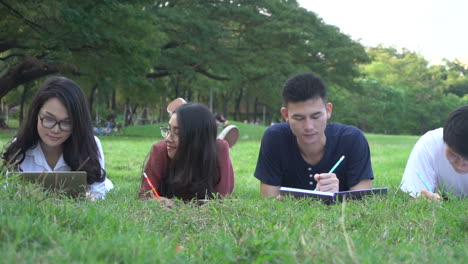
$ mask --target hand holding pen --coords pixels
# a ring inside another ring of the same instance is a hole
[[[152,183],[145,172],[143,172],[143,175],[151,189],[153,193],[156,197],[157,199],[161,199],[161,198],[158,193],[156,189],[153,185]]]
[[[328,173],[316,174],[313,178],[317,181],[317,185],[315,190],[319,191],[328,192],[338,192],[339,190],[339,181],[336,175],[336,174],[333,173],[335,170],[341,163],[345,157],[346,156],[342,156]]]
[[[172,208],[174,204],[174,201],[165,197],[161,197],[158,193],[156,189],[149,178],[145,172],[143,172],[143,175],[151,189],[152,192],[159,202],[160,205],[165,208]]]
[[[421,196],[435,200],[440,200],[441,198],[441,197],[438,193],[434,193],[434,192],[427,182],[424,179],[419,172],[420,171],[416,171],[416,173],[418,177],[424,185],[427,188],[422,190],[421,191]]]

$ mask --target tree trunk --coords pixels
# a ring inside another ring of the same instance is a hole
[[[95,84],[92,88],[90,92],[88,100],[89,104],[89,110],[92,116],[93,110],[93,106],[94,102],[95,94],[97,90],[98,85],[96,82]]]
[[[176,97],[172,98],[171,102],[174,98],[175,99],[179,97],[179,87],[180,83],[179,81],[179,77],[178,75],[173,78],[174,86],[175,96]]]
[[[234,120],[239,120],[240,111],[240,107],[241,101],[243,97],[244,88],[243,90],[242,86],[239,91],[239,93],[235,101],[235,107]]]
[[[12,66],[5,74],[0,77],[0,99],[14,89],[21,85],[40,78],[47,75],[59,72],[63,68],[64,68],[63,64],[56,62],[45,62],[37,59],[33,57],[25,57],[22,63],[18,65]]]
[[[162,106],[160,112],[160,117],[159,121],[162,122],[166,122],[164,121],[169,119],[165,116],[169,114],[167,112],[167,108],[168,102],[169,88],[167,85],[166,88],[164,92],[164,97],[162,101]]]
[[[136,115],[136,110],[138,106],[138,104],[135,104],[132,109],[132,107],[129,98],[126,99],[125,108],[125,115],[124,113],[125,121],[125,127],[134,123],[134,118]]]
[[[110,108],[110,109],[115,111],[116,109],[116,91],[115,87],[112,91],[111,101]]]
[[[254,107],[253,120],[255,124],[257,120],[258,110],[257,112],[258,106],[258,97],[255,97],[254,103]]]
[[[227,110],[228,104],[228,100],[224,97],[226,96],[222,96],[223,101],[222,110],[223,116],[226,118],[228,118],[228,108]]]
[[[187,102],[191,102],[192,101],[193,93],[192,89],[190,88],[187,89],[187,94],[185,99],[186,99]]]
[[[137,104],[136,103],[133,107],[132,109],[131,107],[131,121],[134,122],[134,120],[133,120],[136,115],[136,111],[139,105]]]
[[[33,85],[33,83],[31,82],[29,82],[23,85],[23,91],[21,95],[20,102],[20,108],[19,121],[19,125],[20,127],[23,121],[24,111],[24,104],[26,100],[26,96],[28,92],[28,91]]]
[[[192,94],[192,83],[194,82],[195,78],[196,77],[193,77],[189,79],[188,84],[187,86],[186,84],[186,88],[184,92],[184,98],[187,102],[191,102]]]
[[[246,98],[245,102],[246,112],[244,119],[245,120],[249,120],[250,118],[250,102],[249,98]],[[238,120],[241,121],[243,120]]]
[[[8,114],[9,109],[8,108],[8,104],[2,100],[0,99],[1,104],[0,115],[0,128],[8,128],[7,124],[8,118],[9,112]]]
[[[139,121],[139,125],[140,124],[144,125],[149,124],[148,111],[148,107],[144,106],[146,107],[143,107],[142,111],[137,121]]]
[[[8,124],[7,126],[5,118],[1,117],[3,118],[0,118],[0,128],[8,128]],[[3,117],[3,113],[1,113],[2,115]]]
[[[130,102],[129,98],[126,98],[126,100],[124,110],[124,126],[129,126],[127,125],[131,124],[131,117]]]

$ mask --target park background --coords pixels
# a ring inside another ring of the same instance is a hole
[[[74,201],[43,193],[31,186],[12,185],[0,193],[0,254],[6,263],[110,262],[127,263],[197,262],[284,263],[302,262],[365,263],[375,262],[440,263],[464,263],[468,258],[467,201],[454,199],[438,203],[412,199],[397,190],[405,164],[418,135],[441,126],[448,113],[457,106],[468,104],[468,68],[462,61],[442,59],[441,64],[433,64],[417,52],[388,46],[364,46],[333,25],[326,24],[318,15],[299,6],[296,1],[187,1],[2,1],[0,5],[0,73],[1,123],[0,142],[3,146],[12,138],[41,82],[49,75],[64,75],[76,81],[87,95],[96,124],[104,124],[107,117],[114,116],[122,128],[117,135],[101,136],[106,158],[106,171],[116,187],[103,202]],[[265,125],[280,121],[281,86],[294,73],[314,71],[324,79],[329,89],[329,100],[335,104],[332,121],[357,126],[365,132],[370,144],[376,187],[390,187],[388,196],[328,206],[316,201],[287,199],[283,201],[261,198],[258,192],[259,183],[252,175]],[[222,113],[241,129],[241,140],[230,150],[237,179],[232,199],[211,202],[203,206],[181,204],[170,210],[137,199],[143,161],[155,141],[160,140],[159,125],[167,122],[166,104],[176,97],[203,103],[215,112]],[[262,125],[244,124],[244,120],[257,121]]]
[[[327,24],[315,13],[300,7],[296,1],[265,0],[247,1],[80,1],[0,1],[0,96],[2,113],[0,125],[7,126],[6,119],[22,120],[29,101],[43,79],[50,75],[64,75],[78,82],[87,95],[92,113],[97,122],[105,123],[109,115],[114,117],[123,126],[167,121],[166,105],[175,98],[182,97],[189,101],[202,102],[231,121],[257,121],[265,125],[280,121],[281,87],[288,77],[301,72],[314,71],[324,79],[329,89],[329,99],[335,106],[332,121],[356,126],[366,132],[390,134],[422,134],[428,130],[440,127],[448,113],[458,105],[468,104],[467,65],[458,60],[440,60],[439,64],[431,63],[419,53],[410,50],[379,45],[366,47],[335,26]]]

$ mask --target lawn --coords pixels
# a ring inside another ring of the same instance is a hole
[[[76,201],[46,194],[33,187],[10,184],[0,192],[0,253],[3,263],[222,263],[394,263],[468,263],[468,199],[462,200],[453,199],[439,203],[410,198],[397,190],[406,161],[417,137],[411,136],[366,135],[370,145],[375,176],[374,187],[390,187],[386,197],[374,197],[327,206],[318,201],[287,199],[282,200],[263,198],[259,196],[259,182],[252,176],[264,127],[237,123],[241,130],[241,139],[231,151],[236,181],[232,197],[221,201],[212,201],[202,206],[179,203],[172,209],[162,208],[154,201],[141,201],[137,199],[143,162],[153,143],[161,138],[157,125],[126,128],[123,136],[111,136],[101,137],[106,159],[106,169],[116,188],[109,193],[105,201],[92,202],[85,200]],[[2,131],[0,135],[0,143],[4,145],[15,131]]]

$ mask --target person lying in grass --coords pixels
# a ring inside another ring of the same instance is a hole
[[[313,73],[301,73],[287,80],[283,88],[283,106],[280,111],[286,122],[270,126],[264,133],[254,176],[260,180],[260,193],[265,196],[278,196],[280,187],[287,187],[332,192],[352,190],[370,189],[372,185],[371,181],[374,177],[370,159],[370,152],[368,143],[362,132],[356,127],[332,123],[328,123],[332,113],[333,105],[327,101],[327,94],[326,87],[321,78]],[[335,172],[331,170],[342,156],[346,156]]]
[[[236,143],[239,138],[240,134],[240,132],[237,126],[233,125],[226,124],[226,125],[219,135],[217,137],[218,139],[222,139],[226,141],[230,147],[228,148],[232,148]],[[174,99],[171,103],[168,104],[167,108],[167,112],[171,115],[173,111],[179,107],[180,106],[187,103],[185,99],[179,97],[179,98]],[[214,114],[215,119],[216,121],[216,114]],[[218,128],[219,126],[218,122],[217,120]]]
[[[421,137],[415,145],[410,155],[402,179],[401,190],[408,193],[413,197],[423,196],[437,200],[441,198],[442,193],[451,193],[460,198],[465,198],[468,194],[468,105],[464,105],[456,109],[450,113],[443,127],[428,132]]]
[[[92,199],[99,198],[104,199],[107,191],[113,188],[113,184],[107,177],[104,167],[104,156],[100,141],[93,133],[91,115],[84,94],[78,85],[72,80],[62,77],[50,77],[44,83],[33,99],[27,116],[11,143],[7,147],[2,156],[4,166],[11,171],[37,172],[50,171],[73,171],[78,170],[87,172],[87,179],[88,185],[87,196]]]
[[[156,189],[159,195],[166,199],[178,198],[187,201],[194,199],[208,199],[219,196],[223,197],[232,193],[234,186],[234,174],[229,152],[229,146],[226,141],[216,138],[217,128],[213,114],[204,106],[200,104],[185,103],[175,109],[172,113],[167,127],[161,127],[162,135],[165,139],[154,144],[144,167],[144,171]],[[154,197],[148,182],[142,177],[139,195],[141,200]]]

